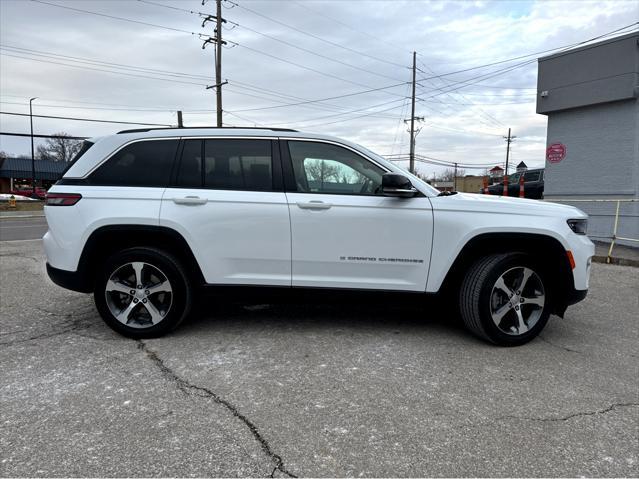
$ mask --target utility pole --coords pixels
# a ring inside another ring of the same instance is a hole
[[[200,14],[204,18],[202,24],[203,28],[207,22],[215,20],[216,26],[214,31],[215,35],[212,37],[200,36],[204,41],[202,48],[203,49],[210,43],[215,43],[215,84],[205,87],[208,89],[215,89],[216,93],[217,126],[222,128],[223,124],[222,91],[222,87],[227,81],[222,82],[222,46],[227,43],[222,39],[222,24],[227,22],[222,17],[222,0],[216,0],[216,15]],[[206,4],[206,0],[202,0],[202,5]]]
[[[416,53],[417,52],[413,51],[412,76],[412,98],[411,107],[410,130],[410,156],[409,171],[414,174],[415,172],[415,132],[414,128],[415,116],[415,107],[416,85]]]
[[[30,109],[30,127],[31,133],[30,137],[31,141],[31,149],[32,171],[32,197],[35,198],[36,196],[36,187],[35,164],[34,144],[33,127],[33,121],[32,106],[32,102],[38,98],[36,97],[30,99],[29,103]]]
[[[416,52],[413,52],[412,82],[412,94],[411,115],[409,119],[405,119],[404,122],[410,124],[408,131],[410,135],[410,153],[409,157],[410,161],[409,166],[409,171],[415,175],[415,142],[417,134],[421,131],[421,128],[415,128],[415,121],[423,121],[424,117],[415,116],[416,86]]]
[[[454,172],[453,183],[454,183],[453,187],[453,191],[455,191],[457,190],[456,185],[457,171],[458,163],[455,162],[454,165]]]
[[[222,128],[223,124],[222,95],[222,86],[221,73],[222,63],[221,59],[222,53],[222,11],[221,0],[216,0],[216,27],[215,31],[216,35],[216,60],[215,64],[216,76],[215,80],[216,84],[217,119],[217,126]]]
[[[177,127],[179,128],[183,128],[183,118],[182,111],[178,110],[177,113]]]
[[[510,146],[516,137],[517,136],[511,136],[511,128],[508,128],[508,137],[502,137],[507,141],[506,162],[505,166],[504,187],[504,196],[508,196],[508,178],[509,156]]]

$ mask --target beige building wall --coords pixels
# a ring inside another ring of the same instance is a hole
[[[461,192],[478,193],[483,188],[484,184],[484,176],[467,176],[463,177],[456,177],[456,190]]]

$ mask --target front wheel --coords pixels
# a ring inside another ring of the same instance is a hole
[[[188,314],[192,303],[189,277],[179,260],[163,251],[152,248],[131,248],[116,253],[107,260],[97,278],[94,298],[98,311],[106,323],[114,330],[128,337],[135,338],[147,338],[160,336],[174,329]]]
[[[550,313],[550,291],[543,271],[530,256],[517,253],[489,255],[477,261],[469,270],[462,283],[459,298],[461,315],[467,328],[477,336],[499,345],[512,346],[524,344],[538,335],[547,323]]]

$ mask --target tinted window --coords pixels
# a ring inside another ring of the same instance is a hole
[[[203,145],[201,140],[188,140],[190,141],[185,141],[179,170],[178,171],[177,182],[178,186],[188,188],[200,188],[202,185],[202,170],[201,166],[202,162],[202,149]]]
[[[271,140],[214,140],[187,140],[185,144],[178,174],[177,183],[178,187],[201,187],[215,189],[225,189],[263,191],[272,190],[273,186],[271,147]]]
[[[89,178],[91,184],[100,185],[133,186],[163,187],[168,185],[172,167],[178,144],[178,140],[154,140],[136,142],[124,147],[97,169]]]
[[[368,195],[381,194],[381,181],[384,170],[365,158],[345,148],[331,144],[300,141],[289,141],[288,144],[298,191],[339,194],[363,194]]]
[[[526,172],[524,175],[524,181],[526,182],[539,181],[540,179],[540,173],[541,172],[538,171],[534,172]]]
[[[518,182],[521,175],[520,171],[507,176],[509,177],[508,178],[509,182],[510,183],[512,184]]]

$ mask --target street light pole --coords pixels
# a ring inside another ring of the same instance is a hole
[[[32,106],[32,102],[39,97],[35,97],[30,99],[29,103],[30,107],[30,119],[31,141],[31,149],[32,171],[32,197],[35,198],[36,196],[36,189],[35,166],[34,142],[33,129],[33,121]]]

